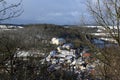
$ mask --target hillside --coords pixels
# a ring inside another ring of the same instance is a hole
[[[81,30],[83,31],[80,27],[76,28],[75,27],[65,28],[64,26],[49,24],[33,24],[35,25],[31,24],[33,25],[24,25],[24,28],[19,29],[19,28],[13,31],[14,30],[1,31],[0,34],[1,39],[2,37],[7,37],[9,40],[14,37],[14,39],[15,41],[13,45],[18,44],[19,44],[19,46],[21,49],[28,50],[32,48],[38,49],[42,51],[43,53],[44,51],[48,52],[55,47],[53,46],[51,46],[50,41],[53,37],[57,37],[59,38],[61,37],[65,39],[69,42],[70,42],[74,43],[77,48],[79,46],[87,43],[84,42],[84,35],[81,31]],[[16,40],[17,38],[18,42]],[[3,35],[4,33],[4,36]],[[10,43],[11,45],[11,42]]]

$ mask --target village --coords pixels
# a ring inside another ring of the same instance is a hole
[[[48,70],[49,72],[53,72],[57,70],[66,70],[75,72],[77,75],[78,80],[89,79],[92,77],[89,75],[95,75],[95,66],[100,62],[96,60],[94,60],[96,59],[92,57],[92,53],[89,53],[89,49],[86,49],[82,47],[76,48],[74,48],[74,44],[70,43],[67,43],[65,39],[61,38],[52,38],[51,43],[52,44],[59,46],[54,50],[50,52],[50,54],[43,60],[47,61],[49,65]]]
[[[0,7],[1,5],[0,12],[0,80],[120,80],[120,22],[120,0],[40,0],[36,1],[30,0],[0,0]]]

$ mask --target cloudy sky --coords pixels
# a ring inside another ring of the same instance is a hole
[[[4,22],[11,23],[21,24],[38,23],[45,23],[60,24],[64,25],[65,24],[78,24],[80,23],[82,18],[84,18],[88,23],[91,17],[88,13],[87,10],[85,3],[86,0],[23,0],[22,3],[22,7],[24,10],[23,14],[20,16],[14,19],[11,19]],[[7,0],[11,3],[15,3],[16,0]],[[92,0],[90,1],[94,1],[96,0]]]

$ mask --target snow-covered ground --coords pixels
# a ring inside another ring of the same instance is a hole
[[[18,26],[10,25],[0,25],[0,30],[14,30],[24,28],[22,26]]]

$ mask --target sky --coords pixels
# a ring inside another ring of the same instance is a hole
[[[3,22],[5,23],[22,24],[26,24],[45,23],[65,25],[70,25],[79,24],[83,21],[80,21],[84,18],[85,21],[88,22],[90,21],[91,17],[88,12],[85,3],[86,0],[23,0],[21,6],[24,11],[19,17],[5,21]],[[9,1],[7,2],[12,4],[17,2],[18,1],[20,0],[6,0]],[[92,0],[90,1],[94,1],[96,0]]]

